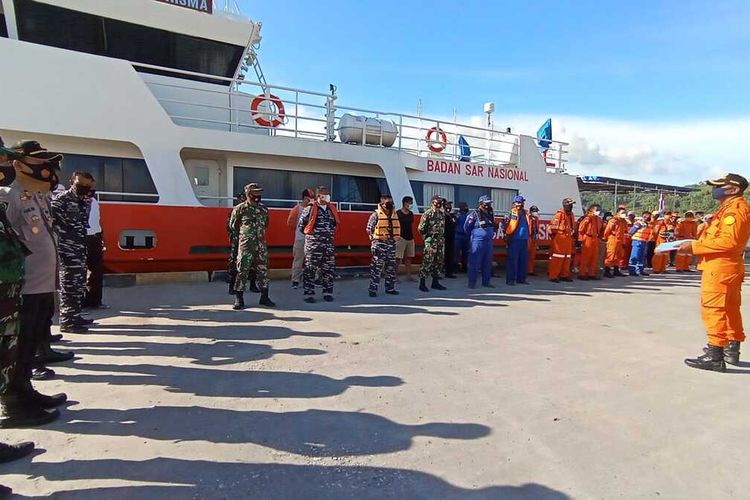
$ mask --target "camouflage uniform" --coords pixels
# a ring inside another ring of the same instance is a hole
[[[235,207],[231,215],[229,224],[232,237],[237,239],[237,262],[236,269],[237,273],[235,281],[234,290],[238,292],[245,291],[250,272],[254,272],[258,284],[261,290],[266,290],[269,284],[268,275],[268,252],[266,240],[266,231],[269,225],[269,216],[268,209],[261,203],[253,203],[246,201]]]
[[[318,276],[323,288],[324,295],[333,295],[333,290],[335,267],[335,253],[334,236],[336,225],[336,219],[331,208],[323,209],[318,206],[318,211],[312,233],[305,235],[305,258],[303,274],[303,285],[304,295],[314,295],[316,275]],[[316,202],[305,207],[299,222],[298,230],[303,231],[310,221],[313,206],[317,206]]]
[[[391,291],[395,290],[395,286],[397,270],[396,251],[396,241],[391,230],[388,238],[384,240],[376,239],[372,239],[371,246],[372,258],[370,268],[370,277],[369,292],[377,292],[379,286],[381,273],[384,277],[386,291]],[[370,217],[367,224],[367,231],[369,235],[373,235],[378,221],[378,214],[376,210]]]
[[[18,235],[12,227],[7,217],[4,204],[0,208],[0,395],[8,394],[12,381],[22,378],[24,374],[18,371],[24,369],[19,365],[18,348],[18,339],[20,331],[20,319],[19,315],[24,274],[24,260],[29,251],[20,240]]]
[[[424,236],[424,246],[421,266],[419,272],[419,279],[425,279],[429,276],[435,278],[439,278],[444,265],[445,239],[445,213],[443,209],[436,209],[432,207],[423,213],[418,228],[419,232]]]
[[[86,274],[86,239],[88,220],[85,200],[77,195],[72,187],[53,199],[51,203],[54,227],[58,236],[59,273],[60,297],[60,326],[72,326],[76,319],[80,317],[85,292]]]

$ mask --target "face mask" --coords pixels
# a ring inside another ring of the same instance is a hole
[[[565,205],[564,208],[565,211],[568,212],[572,212],[573,208],[573,206],[571,205]]]
[[[531,215],[535,217],[538,216],[538,212],[537,211],[533,211],[529,213],[531,214]]]
[[[330,194],[328,194],[324,196],[324,199],[326,203],[329,203],[331,201],[331,197]]]
[[[727,196],[725,189],[725,186],[714,186],[712,189],[712,198],[718,200],[726,196]]]
[[[411,207],[411,204],[409,203],[405,203],[404,205],[404,209],[405,207],[408,211]]]
[[[394,202],[390,201],[384,204],[384,207],[388,210],[393,210],[394,206]]]
[[[49,181],[51,182],[54,177],[54,172],[52,167],[49,163],[35,164],[34,165],[23,162],[20,162],[24,165],[32,170],[32,173],[23,172],[24,174],[37,180],[44,181]]]
[[[598,217],[601,216],[601,211],[597,210],[593,212],[594,215]]]
[[[79,197],[83,197],[87,195],[90,191],[91,190],[90,186],[86,186],[78,184],[75,184],[74,187],[75,192]]]

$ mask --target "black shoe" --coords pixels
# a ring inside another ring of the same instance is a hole
[[[564,278],[560,278],[560,281],[567,282],[573,282],[573,280],[572,279],[567,277],[562,277]]]
[[[556,278],[548,280],[553,283],[560,283],[560,279],[559,278]]]
[[[305,297],[304,302],[312,304],[313,303],[316,301],[314,297],[315,296],[309,295]]]
[[[60,333],[85,333],[89,330],[85,326],[73,324],[61,324],[60,327]]]
[[[377,292],[373,291],[369,291],[369,293],[368,291],[369,297],[373,298],[377,297]]]
[[[78,316],[73,319],[73,325],[78,326],[82,326],[86,327],[95,324],[95,321],[89,318],[85,318],[81,316]]]
[[[50,411],[45,410],[36,405],[30,404],[24,401],[17,395],[5,395],[0,398],[1,407],[0,412],[0,428],[10,428],[33,427],[47,424],[59,418],[60,414],[57,409]]]
[[[31,405],[36,405],[44,409],[50,409],[63,404],[67,401],[67,395],[64,393],[60,393],[50,396],[44,395],[35,390],[32,389],[28,392],[24,393],[22,397]]]
[[[37,368],[33,369],[32,374],[32,379],[38,381],[50,380],[54,378],[55,374],[54,370],[42,366]]]
[[[333,302],[334,300],[334,299],[333,295],[327,294],[326,293],[323,297],[323,300],[326,302]]]
[[[235,300],[233,306],[233,310],[241,310],[245,308],[244,297],[244,293],[239,291],[235,293]]]
[[[399,295],[400,292],[394,289],[390,290],[386,290],[385,293],[391,295]]]
[[[62,334],[54,334],[50,336],[49,341],[51,343],[56,343],[61,341],[63,337]]]
[[[616,268],[613,273],[613,276],[616,277],[625,277],[625,275],[617,268]]]
[[[726,368],[723,351],[722,347],[710,345],[708,345],[704,354],[695,358],[689,358],[684,360],[685,364],[690,367],[705,370],[721,372],[725,372]]]
[[[61,352],[50,349],[40,354],[39,354],[35,360],[35,364],[38,366],[44,366],[50,364],[65,362],[70,360],[75,357],[74,353],[69,351],[67,352]]]
[[[603,277],[610,278],[614,278],[614,276],[612,273],[611,268],[607,267],[605,267],[605,270],[603,274]]]
[[[441,290],[447,290],[447,288],[442,285],[437,278],[433,278],[432,280],[431,287],[432,289]]]
[[[10,462],[24,457],[30,454],[35,448],[34,443],[29,441],[23,442],[14,445],[10,445],[5,443],[0,443],[0,463]]]
[[[724,359],[726,363],[736,366],[738,366],[740,361],[740,341],[730,341],[728,345],[724,350]]]
[[[275,307],[276,305],[269,297],[268,293],[268,289],[267,288],[261,291],[261,296],[259,300],[259,305],[265,306],[268,307]]]
[[[423,292],[429,292],[429,288],[427,288],[425,281],[425,279],[421,278],[419,284],[419,290]]]

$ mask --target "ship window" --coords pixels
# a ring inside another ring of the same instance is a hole
[[[326,186],[330,188],[332,199],[339,204],[346,210],[369,211],[379,202],[380,192],[388,192],[386,179],[360,176],[339,175],[284,171],[280,170],[242,167],[235,167],[233,187],[235,193],[241,193],[245,185],[255,181],[262,185],[264,190],[263,196],[265,204],[270,207],[289,208],[295,205],[305,188],[315,188],[319,186]]]
[[[19,36],[21,40],[60,48],[171,68],[225,77],[232,77],[244,53],[244,47],[204,39],[102,17],[29,0],[15,0]],[[203,80],[196,77],[180,76],[187,79]],[[221,83],[214,80],[206,80],[212,83]]]
[[[453,185],[432,183],[423,183],[423,198],[424,204],[430,204],[433,196],[438,195],[450,201],[454,200],[455,189]]]
[[[467,203],[469,207],[473,208],[478,206],[478,200],[481,196],[490,195],[490,189],[482,186],[476,186],[458,185],[456,191],[457,191],[455,200],[456,204],[462,201]],[[492,207],[496,209],[498,207]]]
[[[157,192],[145,161],[141,159],[129,159],[73,154],[66,154],[62,164],[62,180],[65,184],[74,171],[85,171],[91,173],[97,183],[96,187],[101,201],[116,201],[146,203],[156,203],[158,199]]]
[[[513,198],[518,194],[518,190],[506,189],[492,189],[491,194],[494,207],[496,212],[509,212],[512,206]]]

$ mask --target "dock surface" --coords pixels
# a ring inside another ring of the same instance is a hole
[[[747,498],[750,482],[747,468],[750,362],[721,374],[686,368],[682,358],[696,355],[705,341],[699,308],[699,274],[552,284],[540,277],[527,286],[508,287],[496,278],[497,289],[468,290],[464,279],[446,281],[449,291],[421,294],[413,283],[400,283],[401,295],[368,298],[366,280],[337,282],[335,302],[309,305],[284,281],[271,282],[276,309],[256,308],[257,295],[247,294],[248,311],[234,312],[222,283],[146,285],[106,291],[112,309],[95,313],[99,325],[86,334],[71,335],[57,348],[75,351],[76,361],[54,366],[58,379],[35,384],[44,393],[66,392],[70,399],[58,421],[43,428],[3,431],[4,441],[34,440],[39,449],[29,458],[0,466],[0,480],[22,497],[163,499],[168,498],[460,498],[524,499]]]

